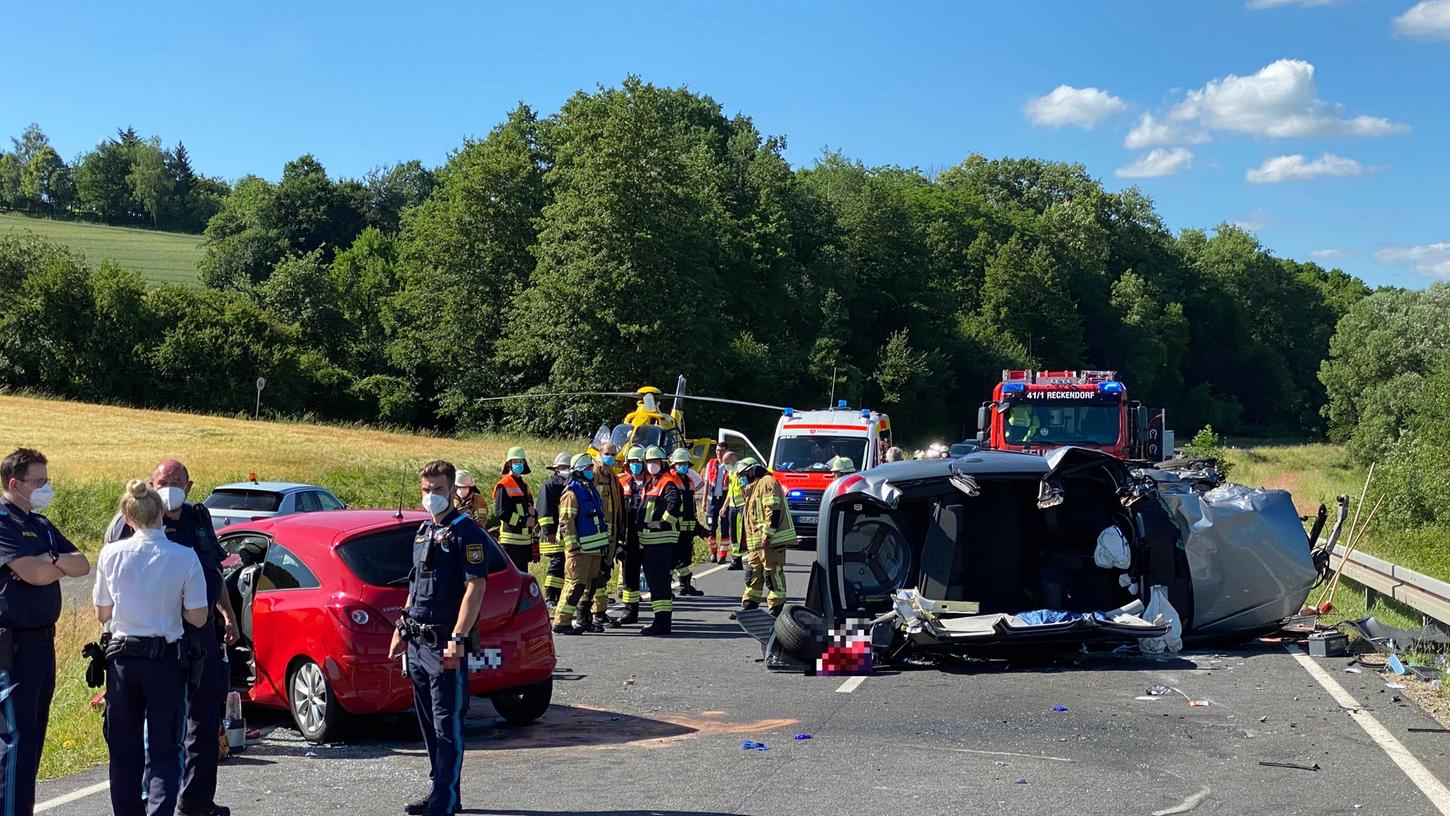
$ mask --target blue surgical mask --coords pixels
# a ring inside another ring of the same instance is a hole
[[[516,461],[511,464],[511,470],[514,475],[523,475],[525,468],[525,463]]]
[[[584,480],[588,481],[592,481],[594,478],[594,472],[592,468],[582,472],[582,476]]]
[[[680,464],[675,467],[677,473],[681,475],[686,475],[689,471],[689,466],[685,464]]]
[[[635,475],[640,475],[643,469],[643,464],[639,462],[630,462],[628,466],[631,473]]]
[[[604,465],[611,467],[615,466],[617,463],[617,457],[612,454],[605,454],[602,458]]]

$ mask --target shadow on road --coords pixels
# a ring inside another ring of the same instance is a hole
[[[472,809],[465,808],[456,812],[460,814],[479,814],[485,816],[532,816],[546,814],[564,816],[733,816],[733,814],[717,811],[689,811],[652,809],[648,810],[568,810]]]

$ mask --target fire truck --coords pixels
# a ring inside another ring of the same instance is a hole
[[[978,409],[978,442],[982,447],[994,450],[1039,453],[1056,447],[1073,446],[1097,449],[1122,459],[1159,462],[1174,456],[1174,433],[1165,427],[1165,412],[1129,399],[1127,388],[1114,371],[1089,370],[1073,371],[1004,370],[991,398]]]
[[[885,462],[885,453],[893,445],[890,419],[886,414],[866,408],[853,410],[841,399],[833,409],[806,411],[784,408],[778,421],[769,458],[765,457],[741,432],[721,428],[720,441],[743,442],[756,458],[766,463],[772,474],[786,491],[787,503],[799,538],[806,542],[815,538],[822,495],[831,482],[830,461],[837,456],[848,458],[859,472]]]

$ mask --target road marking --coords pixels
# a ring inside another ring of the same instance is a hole
[[[1067,763],[1071,763],[1075,761],[1069,758],[1047,755],[1034,754],[1014,752],[944,747],[910,746],[913,750],[930,751],[945,751],[965,753],[980,755],[1001,756],[1034,759]]]
[[[38,813],[54,809],[89,796],[109,789],[109,782],[101,782],[89,786],[35,805],[33,811]]]
[[[730,565],[726,564],[720,564],[704,571],[692,574],[692,579],[696,579],[705,577],[721,570],[725,569]]]
[[[1212,791],[1207,787],[1204,787],[1196,793],[1188,797],[1180,804],[1170,808],[1155,811],[1151,816],[1174,816],[1178,814],[1188,813],[1197,807]]]
[[[841,686],[836,689],[836,693],[851,693],[857,689],[867,678],[863,675],[857,675],[849,678],[843,682]]]
[[[1286,645],[1285,649],[1330,695],[1349,715],[1420,790],[1442,815],[1450,816],[1450,791],[1386,729],[1368,712],[1332,677],[1300,648],[1294,645]]]

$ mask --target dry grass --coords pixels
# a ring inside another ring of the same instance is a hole
[[[83,680],[87,662],[80,657],[81,646],[99,636],[100,628],[91,609],[66,609],[57,625],[57,678],[56,691],[50,713],[48,731],[40,766],[39,779],[51,778],[105,762],[108,756],[102,733],[102,715],[100,710],[91,708],[90,701],[99,690],[88,688]]]

